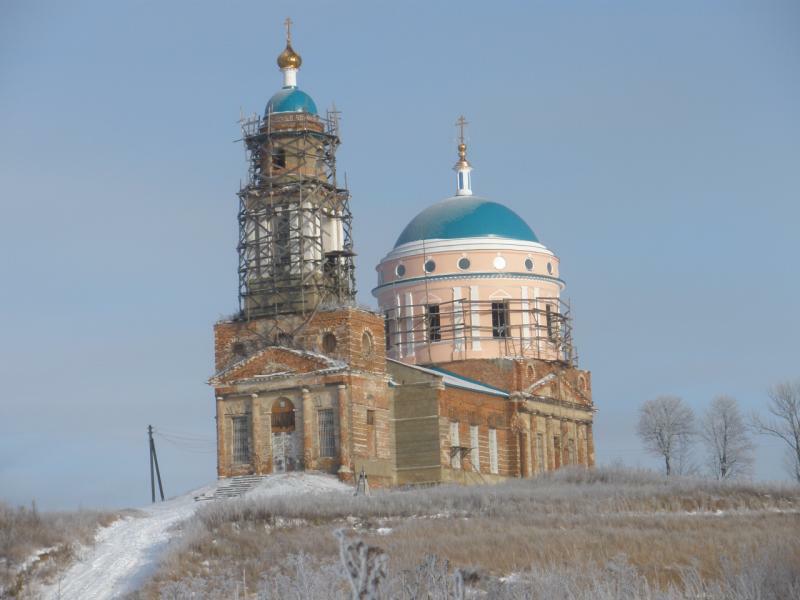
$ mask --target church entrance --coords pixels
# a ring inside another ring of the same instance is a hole
[[[302,452],[302,445],[297,438],[298,433],[295,424],[295,409],[293,404],[289,399],[281,398],[274,403],[271,415],[272,447],[272,469],[274,473],[283,473],[300,469],[300,452]]]

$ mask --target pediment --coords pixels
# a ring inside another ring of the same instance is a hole
[[[227,384],[244,379],[282,375],[309,373],[340,366],[338,362],[321,355],[283,347],[267,347],[216,374],[209,382],[215,385]]]

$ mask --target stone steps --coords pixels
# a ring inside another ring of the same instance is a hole
[[[220,479],[215,490],[195,497],[195,501],[203,501],[234,498],[242,497],[241,496],[258,485],[264,478],[264,476],[254,475],[246,475]]]

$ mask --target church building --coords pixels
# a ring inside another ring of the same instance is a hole
[[[448,481],[480,483],[511,477],[528,477],[566,465],[593,466],[591,373],[578,368],[568,303],[563,300],[559,261],[522,218],[502,204],[475,196],[461,117],[455,195],[431,205],[410,221],[377,268],[376,311],[357,306],[350,194],[337,178],[336,151],[340,142],[337,112],[319,113],[314,100],[297,86],[302,59],[293,49],[287,20],[287,45],[277,59],[284,83],[268,102],[264,114],[243,121],[243,139],[248,154],[249,176],[239,191],[239,311],[215,325],[215,376],[218,475],[224,477],[304,470],[331,472],[348,481],[363,469],[372,485],[429,484]]]

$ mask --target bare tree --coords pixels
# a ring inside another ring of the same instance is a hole
[[[700,435],[706,450],[712,473],[720,480],[735,478],[748,473],[753,461],[752,457],[753,449],[747,425],[742,417],[737,401],[729,396],[722,395],[715,398],[704,415],[700,429]]]
[[[771,387],[768,393],[769,399],[767,409],[769,415],[765,420],[756,414],[753,419],[755,428],[759,433],[775,437],[785,442],[788,447],[789,468],[796,481],[800,484],[800,379],[792,382],[782,382]]]
[[[666,475],[671,475],[676,465],[676,459],[687,456],[688,450],[692,443],[695,432],[693,411],[681,398],[673,396],[661,396],[652,400],[646,401],[640,409],[640,416],[637,431],[647,451],[664,459]]]

